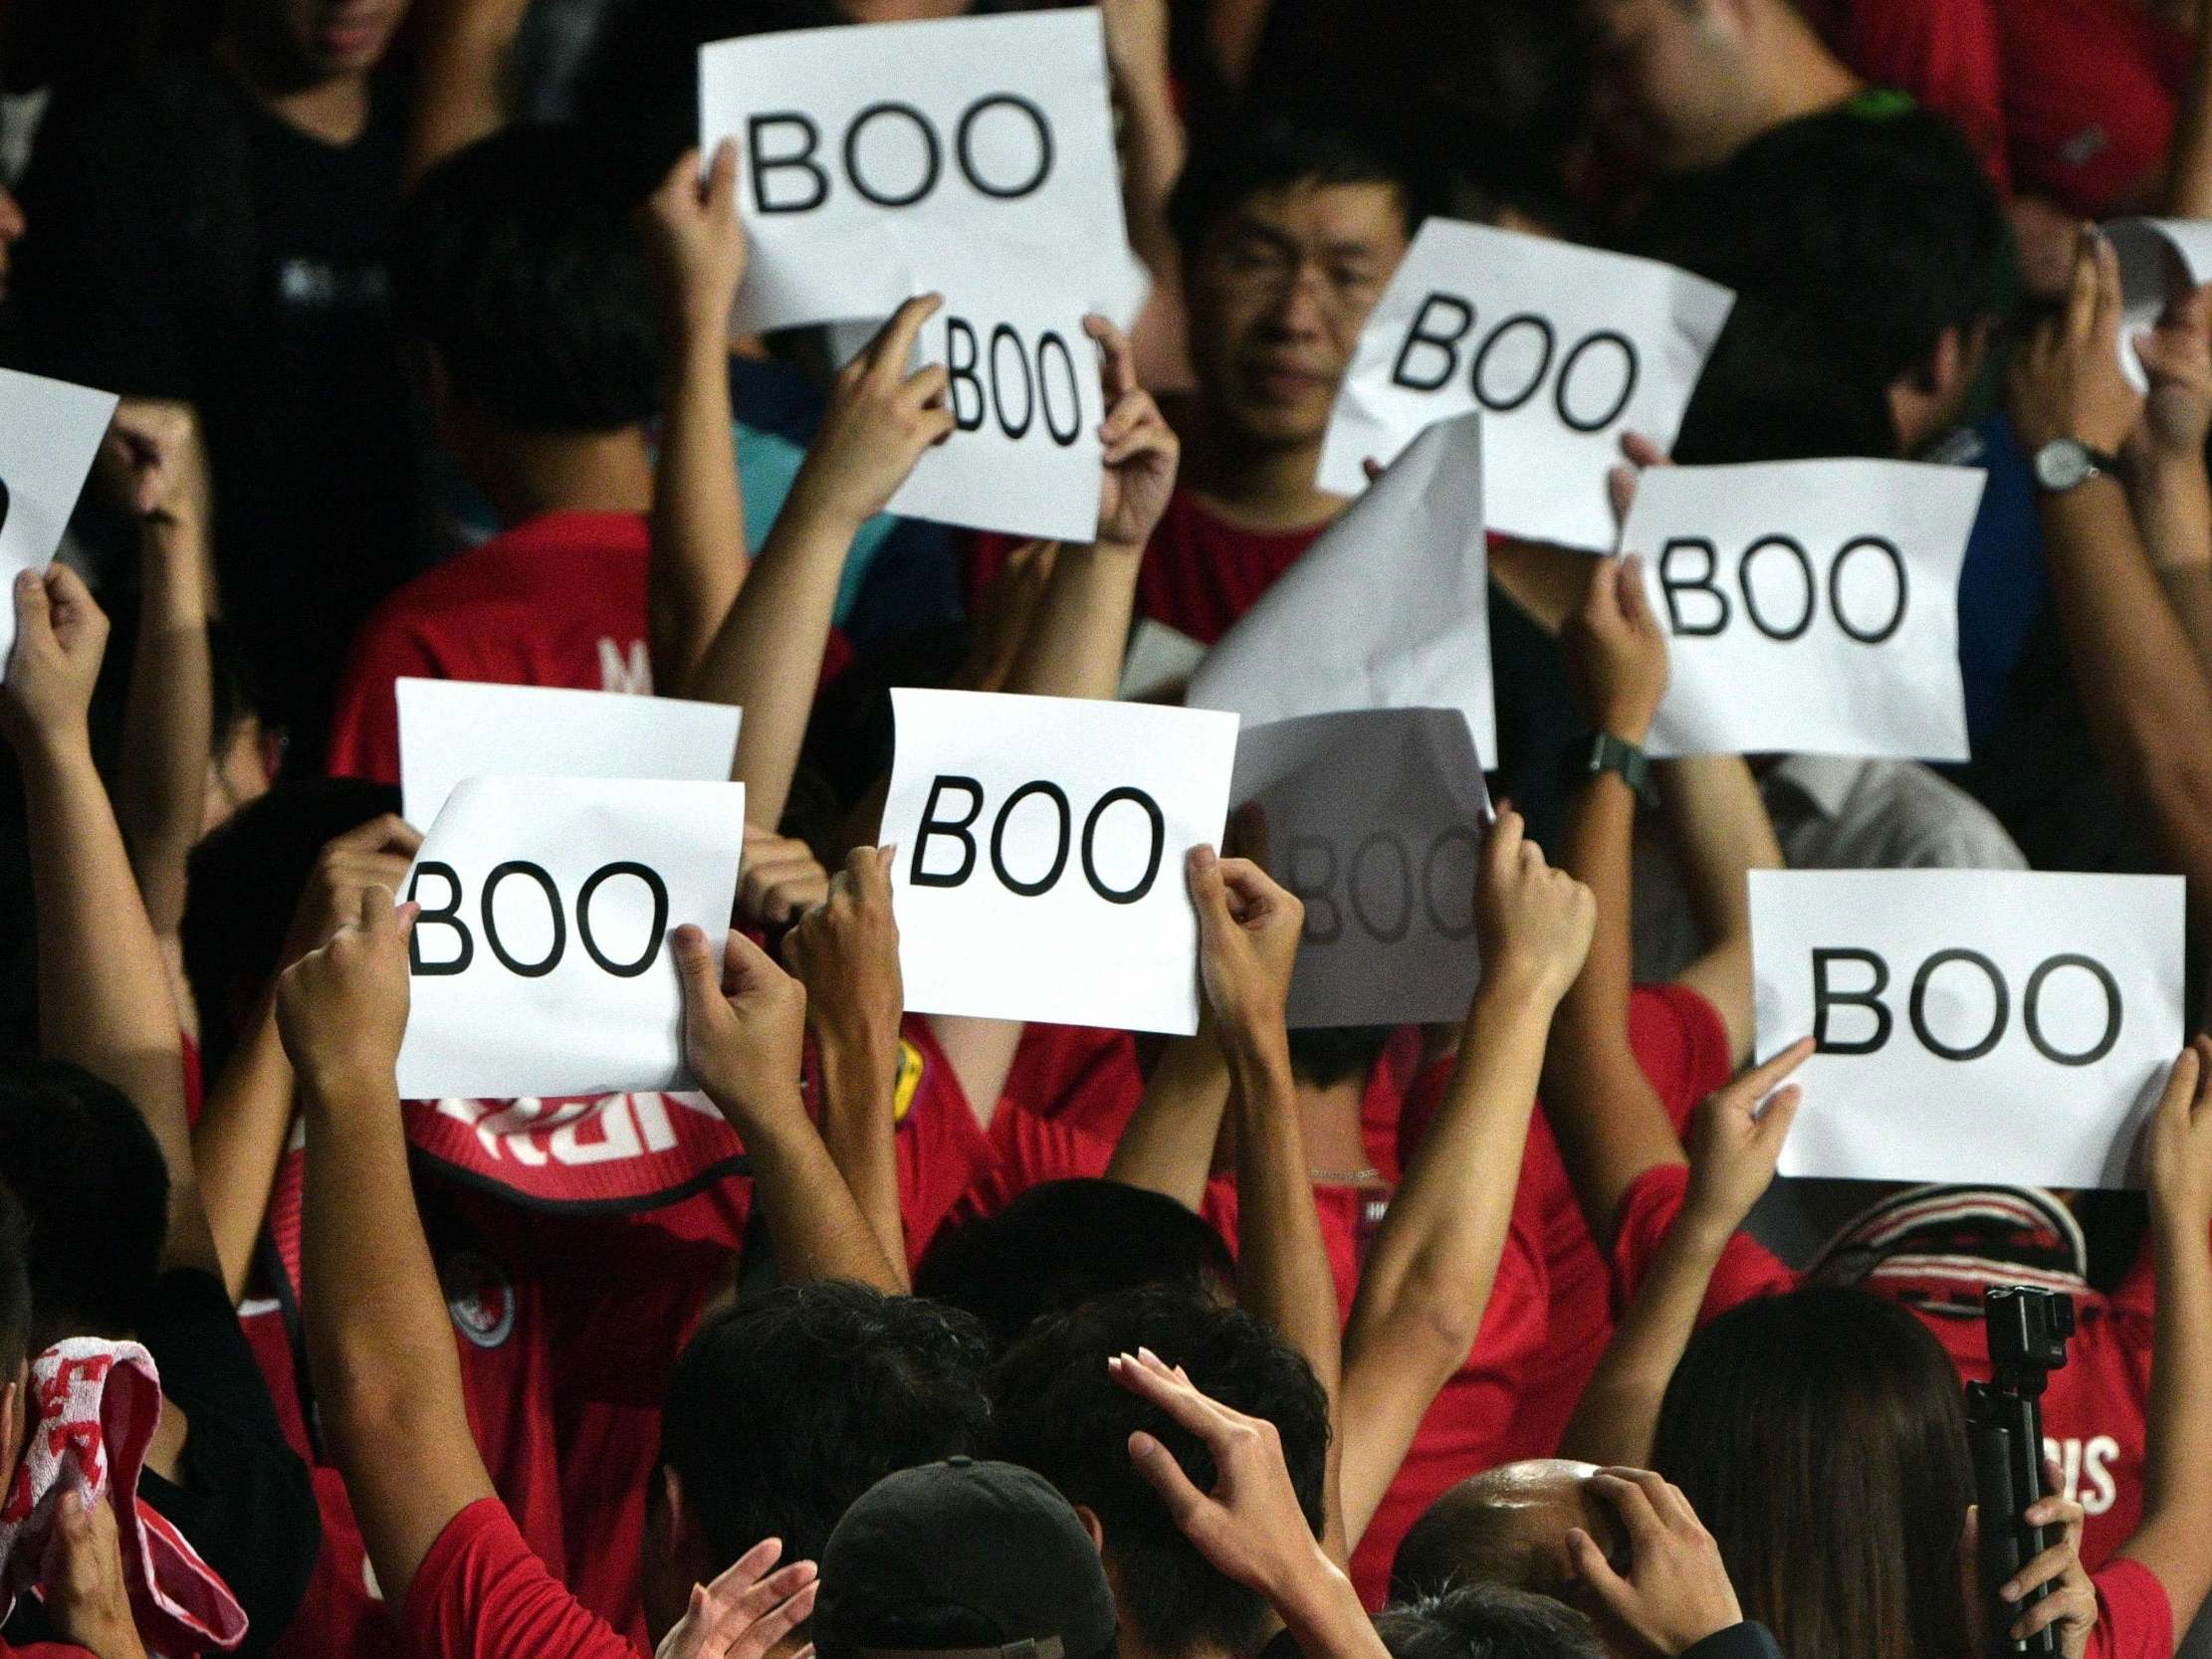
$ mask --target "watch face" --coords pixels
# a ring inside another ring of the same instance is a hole
[[[2087,449],[2074,439],[2057,439],[2044,445],[2034,457],[2034,469],[2038,483],[2047,491],[2060,492],[2071,490],[2093,476],[2098,470]]]

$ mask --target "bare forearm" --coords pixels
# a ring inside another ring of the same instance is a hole
[[[126,704],[116,811],[148,918],[157,935],[174,934],[181,923],[185,900],[185,864],[200,831],[208,761],[213,746],[211,671],[199,532],[181,525],[153,521],[140,530],[145,542],[141,619]]]
[[[895,1100],[899,1066],[899,1039],[895,1026],[887,1033],[821,1033],[819,1042],[822,1088],[820,1133],[824,1145],[902,1291],[910,1287],[908,1258],[901,1212],[896,1142]]]
[[[1212,1032],[1204,1029],[1198,1035],[1169,1041],[1148,1081],[1140,1105],[1124,1129],[1106,1173],[1108,1179],[1166,1195],[1194,1212],[1202,1206],[1229,1094],[1229,1066]]]
[[[272,1003],[265,999],[238,1048],[208,1091],[205,1109],[192,1135],[202,1200],[225,1285],[234,1302],[242,1297],[265,1222],[269,1199],[293,1121],[294,1077],[278,1033]]]
[[[2178,622],[2208,680],[2212,680],[2212,561],[2199,565],[2160,567],[2159,578]]]
[[[756,1200],[764,1209],[780,1276],[788,1283],[846,1279],[892,1295],[903,1293],[905,1274],[893,1271],[878,1240],[822,1141],[800,1109],[793,1105],[771,1122],[737,1116],[732,1119],[752,1159]]]
[[[2152,1373],[2147,1406],[2143,1520],[2120,1553],[2144,1562],[2167,1588],[2177,1629],[2185,1629],[2212,1583],[2212,1489],[2205,1484],[2204,1471],[2212,1465],[2212,1252],[2204,1220],[2161,1213],[2154,1206],[2152,1247],[2155,1251],[2157,1305]]]
[[[1559,1456],[1606,1466],[1648,1467],[1659,1404],[1675,1367],[1693,1333],[1714,1271],[1730,1232],[1683,1212],[1655,1256],[1647,1277],[1620,1323],[1563,1435]]]
[[[736,465],[725,319],[720,325],[684,324],[675,329],[678,360],[667,399],[652,512],[648,622],[655,683],[666,695],[687,695],[703,660],[741,590],[748,566],[741,489]]]
[[[393,1606],[404,1606],[413,1573],[453,1514],[493,1490],[469,1427],[457,1354],[437,1272],[416,1211],[396,1092],[388,1081],[302,1090],[307,1126],[303,1233],[303,1289],[309,1357],[325,1424],[382,1590]]]
[[[810,511],[803,499],[801,478],[702,661],[693,696],[743,709],[735,778],[746,785],[748,821],[773,831],[779,823],[796,767],[831,623],[838,581],[857,524]]]
[[[1009,693],[1111,701],[1117,694],[1133,608],[1142,549],[1089,546],[1061,546],[1046,591],[1006,684]]]
[[[1740,755],[1686,757],[1660,764],[1660,783],[1670,839],[1702,934],[1705,952],[1679,977],[1708,997],[1722,1017],[1737,1062],[1748,1057],[1755,1036],[1750,955],[1751,929],[1747,874],[1752,869],[1780,869],[1785,860],[1751,771]]]
[[[2212,217],[2212,7],[2199,4],[2196,49],[2171,140],[2164,210],[2167,216],[2196,219]]]
[[[1238,1203],[1238,1284],[1240,1305],[1270,1324],[1307,1358],[1334,1400],[1339,1380],[1341,1328],[1334,1283],[1315,1207],[1312,1181],[1286,1046],[1278,1032],[1270,1039],[1230,1042],[1228,1106],[1235,1131]]]
[[[39,1014],[42,1052],[74,1062],[116,1086],[131,1100],[161,1147],[171,1186],[165,1261],[213,1268],[185,1114],[181,1042],[164,960],[138,894],[116,823],[87,743],[74,740],[43,750],[30,746],[22,756],[36,912]]]

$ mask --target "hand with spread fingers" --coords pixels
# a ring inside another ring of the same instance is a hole
[[[812,1614],[819,1585],[815,1562],[801,1560],[775,1568],[783,1546],[772,1538],[754,1547],[710,1583],[695,1585],[684,1617],[663,1637],[654,1659],[764,1659]],[[814,1659],[810,1642],[789,1655],[787,1659]]]
[[[1689,1137],[1690,1173],[1683,1211],[1727,1234],[1739,1228],[1772,1183],[1782,1147],[1803,1095],[1800,1087],[1786,1082],[1816,1050],[1808,1037],[1750,1070],[1704,1100],[1695,1113]]]
[[[1633,1557],[1626,1572],[1616,1571],[1597,1543],[1581,1529],[1570,1529],[1566,1539],[1573,1570],[1617,1631],[1612,1652],[1641,1651],[1670,1659],[1713,1634],[1742,1622],[1742,1613],[1717,1546],[1680,1490],[1653,1471],[1611,1467],[1589,1476],[1589,1488],[1619,1513]]]

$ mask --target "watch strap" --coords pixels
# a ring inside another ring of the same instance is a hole
[[[1586,780],[1609,772],[1617,774],[1646,804],[1657,804],[1650,758],[1642,747],[1607,731],[1599,731],[1592,734],[1573,751],[1579,761],[1574,768],[1579,780]]]

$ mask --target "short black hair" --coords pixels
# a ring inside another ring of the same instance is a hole
[[[28,1270],[30,1221],[22,1203],[5,1183],[0,1181],[0,1382],[11,1379],[29,1356],[34,1318],[34,1305]]]
[[[1739,300],[1684,425],[1697,426],[1702,401],[1748,392],[1778,370],[1796,386],[1838,378],[1857,390],[1840,408],[1861,430],[1821,453],[1867,453],[1840,444],[1863,443],[1868,404],[1880,390],[1930,357],[1943,333],[2001,315],[2010,304],[2015,260],[2001,199],[1957,128],[1927,109],[1857,101],[1842,107],[1785,123],[1751,142],[1725,163],[1665,191],[1636,237],[1637,249],[1731,288]],[[1766,458],[1699,453],[1697,460]],[[1897,449],[1893,430],[1881,454]],[[1755,432],[1755,415],[1737,424]]]
[[[1187,163],[1172,192],[1168,207],[1169,224],[1188,259],[1219,219],[1257,194],[1302,185],[1389,185],[1397,190],[1409,236],[1440,203],[1444,185],[1423,149],[1401,125],[1382,112],[1302,99],[1237,112],[1193,135]]]
[[[400,811],[401,797],[397,786],[356,778],[287,777],[237,812],[191,850],[187,871],[187,902],[179,933],[185,974],[201,1018],[200,1038],[204,1076],[217,1076],[237,1041],[232,1015],[258,997],[278,970],[299,899],[324,845],[379,815]]]
[[[1550,1597],[1493,1584],[1468,1584],[1386,1609],[1374,1619],[1377,1632],[1393,1659],[1604,1659],[1605,1650],[1588,1616]]]
[[[167,1227],[170,1181],[160,1148],[135,1105],[117,1088],[71,1062],[36,1059],[0,1067],[0,1179],[13,1189],[29,1221],[26,1261],[35,1332],[51,1341],[67,1335],[126,1336],[138,1328],[154,1285]]]
[[[1106,1295],[1150,1284],[1173,1284],[1199,1295],[1234,1283],[1233,1258],[1217,1231],[1200,1216],[1166,1195],[1103,1178],[1073,1178],[1042,1183],[1021,1193],[996,1214],[946,1227],[933,1239],[914,1273],[915,1292],[966,1310],[981,1319],[996,1349],[1012,1344],[1037,1318],[1071,1309]]]
[[[530,122],[506,128],[455,153],[422,178],[401,209],[390,265],[394,311],[401,330],[436,349],[458,397],[514,430],[535,433],[602,432],[642,424],[658,407],[662,354],[648,272],[630,214],[639,199],[579,126]]]
[[[778,1286],[708,1321],[685,1348],[672,1377],[663,1412],[661,1462],[675,1471],[718,1564],[726,1565],[769,1536],[782,1540],[784,1560],[818,1559],[833,1528],[852,1503],[888,1473],[981,1450],[991,1410],[981,1377],[989,1353],[982,1327],[966,1314],[917,1297],[891,1297],[850,1282]]]
[[[1101,1523],[1125,1629],[1159,1659],[1185,1659],[1204,1651],[1256,1652],[1266,1630],[1267,1603],[1214,1568],[1180,1530],[1128,1455],[1129,1436],[1142,1429],[1162,1441],[1201,1490],[1212,1489],[1217,1473],[1202,1441],[1111,1379],[1107,1358],[1146,1345],[1220,1403],[1274,1424],[1303,1513],[1319,1535],[1329,1432],[1328,1404],[1307,1361],[1252,1316],[1178,1287],[1149,1287],[1120,1293],[1039,1321],[993,1367],[994,1455],[1044,1474],[1072,1504],[1090,1509]]]

